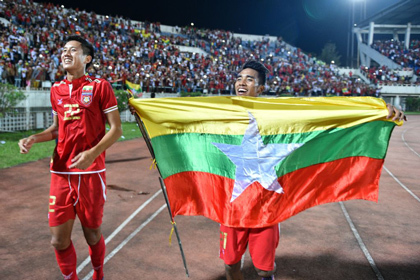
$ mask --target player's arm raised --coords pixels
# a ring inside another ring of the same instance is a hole
[[[52,140],[57,138],[58,136],[58,117],[54,114],[53,120],[53,124],[48,128],[42,132],[37,134],[32,135],[26,138],[21,139],[18,143],[20,149],[20,153],[24,154],[28,153],[34,143],[44,142]]]

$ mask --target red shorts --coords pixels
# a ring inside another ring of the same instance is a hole
[[[249,250],[254,266],[260,270],[269,271],[274,270],[275,252],[279,242],[279,225],[275,225],[263,228],[232,228],[221,225],[220,230],[220,258],[228,265],[232,265],[238,263],[245,252],[248,244],[249,244]]]
[[[84,174],[61,174],[51,173],[50,199],[49,204],[49,211],[48,215],[50,227],[61,225],[71,219],[75,219],[76,213],[83,227],[96,229],[102,224],[103,210],[106,197],[106,185],[105,172],[100,173]]]

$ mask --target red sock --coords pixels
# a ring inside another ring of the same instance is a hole
[[[72,242],[71,242],[68,248],[63,250],[55,250],[56,258],[62,274],[65,280],[78,280],[77,273],[76,274],[77,259],[76,252]]]
[[[102,280],[103,276],[103,267],[105,255],[105,243],[102,235],[101,237],[97,244],[93,245],[89,245],[89,253],[91,258],[91,262],[94,270],[94,273],[92,277],[93,280]]]

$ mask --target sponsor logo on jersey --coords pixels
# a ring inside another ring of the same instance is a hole
[[[92,102],[92,98],[93,86],[84,86],[82,89],[81,97],[81,101],[84,105],[88,105]]]
[[[62,99],[58,99],[58,105],[61,105],[63,101]]]

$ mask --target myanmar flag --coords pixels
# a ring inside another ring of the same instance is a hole
[[[135,84],[130,82],[126,80],[125,83],[127,90],[129,93],[136,97],[141,97],[142,95],[142,89],[140,85],[141,84]]]
[[[385,102],[381,99],[365,97],[266,98],[244,97],[193,97],[189,98],[129,99],[144,124],[152,145],[158,167],[167,189],[172,215],[202,215],[227,226],[257,228],[276,224],[308,208],[325,203],[356,199],[377,201],[379,180],[391,133],[396,123],[385,119],[388,114]]]

